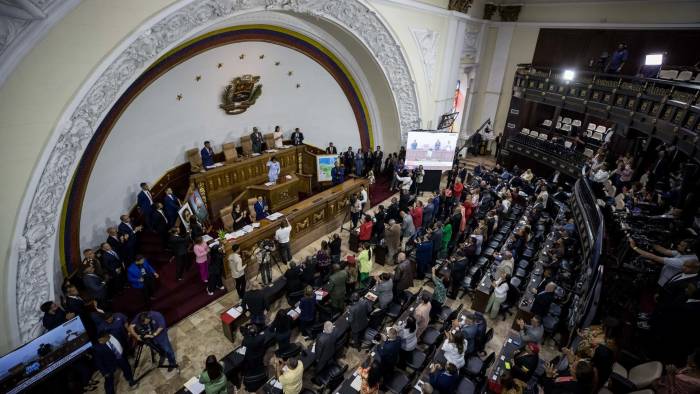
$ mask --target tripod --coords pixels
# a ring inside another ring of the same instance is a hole
[[[145,340],[137,342],[137,347],[135,351],[133,371],[135,377],[135,381],[138,381],[151,372],[157,368],[175,368],[179,370],[179,364],[171,365],[162,365],[161,361],[165,358],[165,353],[156,343],[151,340]],[[136,372],[140,362],[142,353],[145,345],[151,350],[151,363],[155,365],[155,366],[143,372],[140,376],[136,377]],[[156,354],[160,355],[159,356],[159,361],[157,364],[155,358]]]
[[[351,206],[349,203],[339,229],[339,233],[342,233],[342,231],[347,231],[349,234],[351,230],[351,228],[345,228],[345,223],[347,222],[350,215],[350,212]]]
[[[264,266],[274,263],[277,268],[282,276],[284,273],[280,266],[280,260],[279,256],[275,255],[272,250],[264,247],[262,247],[259,252],[261,257],[260,260],[260,267],[256,276],[256,277],[262,275],[261,271]],[[269,278],[270,280],[268,284],[272,284],[271,268],[270,270]]]

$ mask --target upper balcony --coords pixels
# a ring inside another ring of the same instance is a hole
[[[546,104],[612,121],[617,124],[617,131],[625,134],[628,130],[633,129],[660,139],[666,143],[675,145],[683,152],[696,160],[700,159],[700,83],[689,81],[678,81],[586,72],[576,72],[571,79],[564,79],[564,69],[543,68],[527,64],[518,65],[514,81],[513,95],[526,100]]]

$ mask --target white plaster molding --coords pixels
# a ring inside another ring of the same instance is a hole
[[[119,45],[96,69],[79,90],[59,121],[44,150],[30,181],[18,214],[18,221],[10,253],[8,285],[8,308],[12,309],[10,319],[12,342],[16,344],[36,337],[41,331],[39,306],[42,302],[53,298],[53,261],[61,206],[72,175],[87,144],[101,121],[125,89],[155,60],[171,49],[210,26],[235,15],[267,9],[287,11],[308,15],[332,21],[351,33],[366,46],[384,72],[394,95],[403,139],[408,131],[418,127],[419,110],[415,87],[407,61],[398,42],[376,12],[360,0],[183,0],[165,9],[142,25]]]
[[[437,52],[439,41],[439,32],[428,29],[418,28],[409,28],[415,40],[418,47],[424,71],[424,73],[430,89],[432,88],[437,60]]]
[[[25,0],[12,0],[7,3],[0,3],[0,87],[2,87],[9,76],[29,52],[48,32],[53,26],[79,4],[81,0],[36,0],[32,2]]]

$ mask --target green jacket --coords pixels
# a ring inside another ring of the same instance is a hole
[[[442,230],[443,232],[442,242],[442,246],[443,250],[447,250],[450,241],[452,236],[452,228],[451,224],[448,223],[448,224],[444,226]]]
[[[225,394],[228,392],[227,387],[227,380],[225,375],[222,370],[221,376],[217,379],[213,381],[209,378],[207,371],[206,370],[201,373],[199,378],[199,382],[204,385],[206,394]]]

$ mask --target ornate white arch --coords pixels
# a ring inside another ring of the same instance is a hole
[[[78,92],[59,121],[31,179],[21,206],[9,263],[7,294],[13,342],[26,341],[40,334],[40,315],[38,308],[41,302],[54,297],[54,266],[50,263],[55,257],[56,235],[61,205],[72,176],[88,142],[104,117],[121,94],[152,62],[172,48],[211,25],[241,13],[264,10],[279,10],[308,15],[328,20],[344,28],[360,40],[370,51],[384,72],[394,96],[403,138],[408,131],[419,126],[419,110],[414,82],[398,41],[376,13],[363,0],[183,0],[165,10],[150,20],[123,42],[96,70]]]

